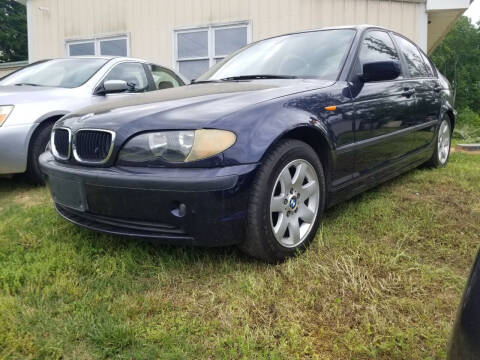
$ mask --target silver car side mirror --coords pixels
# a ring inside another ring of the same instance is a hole
[[[113,93],[124,92],[130,89],[126,81],[120,80],[108,80],[103,83],[103,87],[98,90],[97,94],[106,94]]]

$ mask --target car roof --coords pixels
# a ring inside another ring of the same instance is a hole
[[[395,31],[387,28],[376,25],[364,24],[360,24],[356,25],[351,25],[337,26],[327,27],[312,29],[301,31],[282,34],[259,40],[258,42],[279,37],[298,34],[329,30],[335,30],[348,29],[355,30],[359,32],[363,32],[365,30],[373,28],[382,30],[390,32],[395,32]]]
[[[88,56],[76,56],[62,57],[56,58],[44,59],[47,61],[51,60],[64,59],[68,60],[69,59],[101,59],[109,61],[112,60],[131,60],[144,63],[150,63],[150,62],[143,59],[133,58],[134,57],[113,56],[91,56],[86,55]]]
[[[107,61],[105,62],[110,62],[133,61],[142,63],[156,65],[163,68],[173,71],[178,75],[178,72],[170,67],[165,65],[143,59],[135,58],[131,57],[113,56],[85,56],[72,56],[66,57],[50,58],[39,60],[34,63],[56,60],[60,60],[83,59],[102,59]]]

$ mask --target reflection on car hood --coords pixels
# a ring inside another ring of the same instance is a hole
[[[299,80],[263,80],[215,83],[194,84],[182,87],[157,91],[140,95],[125,97],[120,100],[112,101],[84,108],[65,119],[65,125],[74,129],[81,127],[100,127],[106,129],[118,130],[124,125],[142,130],[157,128],[169,129],[178,127],[181,120],[181,128],[188,127],[194,128],[205,126],[206,121],[212,121],[255,104],[300,92],[331,86],[334,82],[330,81],[310,80]]]
[[[25,103],[42,102],[46,100],[50,101],[55,98],[63,98],[74,92],[74,89],[58,88],[52,87],[30,86],[26,85],[20,86],[13,86],[0,86],[0,105],[12,104],[15,105]]]

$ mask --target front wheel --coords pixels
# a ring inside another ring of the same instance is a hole
[[[53,122],[40,125],[41,127],[34,136],[31,141],[28,157],[28,161],[26,174],[26,180],[32,184],[39,185],[43,185],[44,183],[43,175],[42,174],[39,163],[39,157],[42,153],[46,151],[47,146],[50,140],[50,135],[54,124]]]
[[[321,162],[313,149],[307,144],[297,140],[284,140],[268,153],[259,169],[253,184],[249,201],[247,227],[247,237],[240,247],[243,251],[254,257],[270,262],[279,262],[306,249],[315,236],[325,205],[325,181],[323,167]]]
[[[437,136],[436,146],[431,158],[430,159],[427,164],[432,167],[445,167],[448,162],[450,153],[451,141],[451,127],[450,122],[447,118],[443,118],[438,131]]]

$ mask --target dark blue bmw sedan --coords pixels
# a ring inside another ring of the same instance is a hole
[[[250,44],[219,63],[189,86],[151,93],[84,109],[58,121],[52,132],[50,151],[42,155],[40,161],[59,214],[75,224],[106,233],[149,238],[173,244],[216,246],[236,244],[250,255],[271,262],[280,261],[305,249],[314,237],[325,208],[352,196],[424,163],[437,167],[445,166],[449,157],[451,133],[455,122],[451,87],[425,54],[413,43],[401,35],[385,29],[371,26],[355,26],[311,31],[280,36]]]

